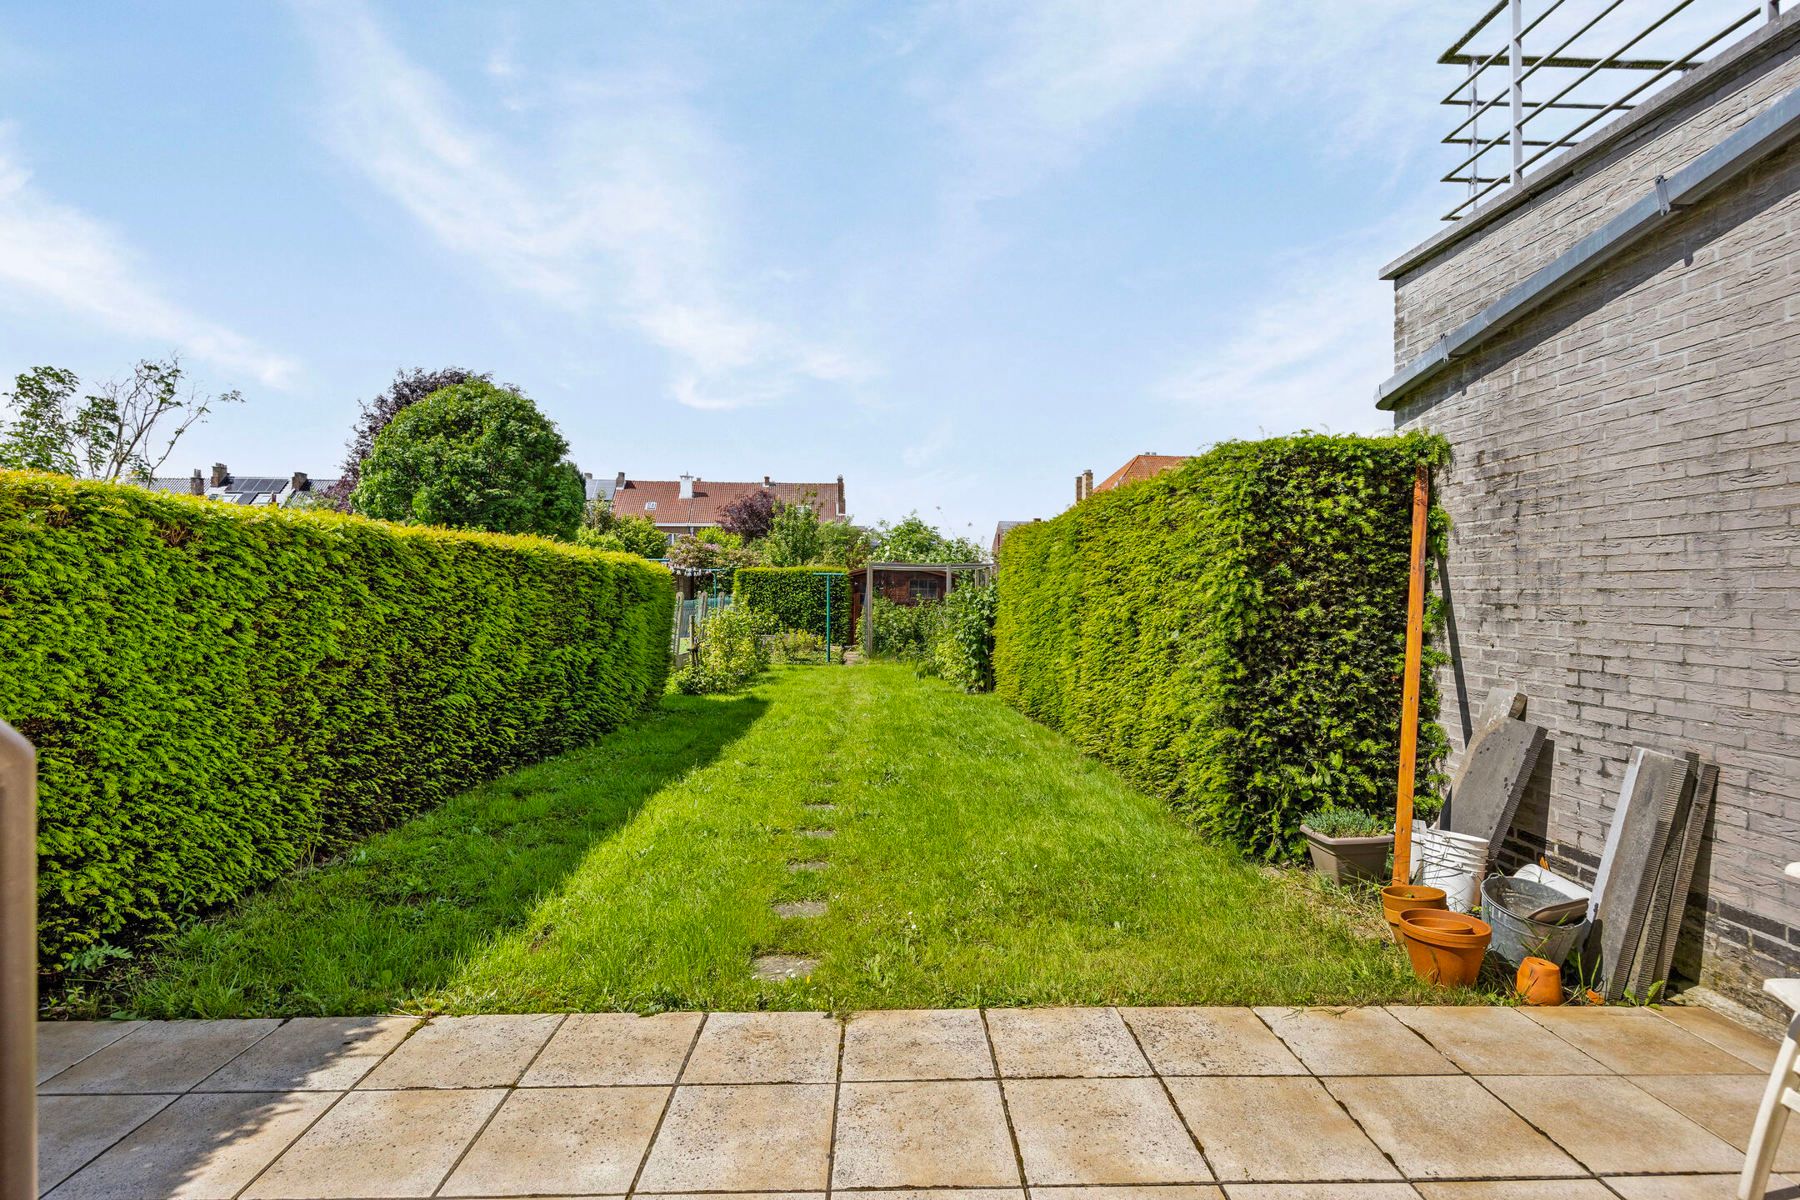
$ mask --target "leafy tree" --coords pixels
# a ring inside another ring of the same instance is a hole
[[[147,481],[168,458],[179,440],[219,404],[242,402],[241,394],[233,390],[212,396],[191,386],[183,390],[184,371],[175,355],[164,361],[140,360],[128,379],[108,381],[95,393],[77,400],[78,376],[66,370],[46,366],[18,375],[12,392],[6,393],[15,416],[0,432],[0,466],[48,471],[108,481]]]
[[[863,568],[872,556],[873,545],[868,531],[845,522],[821,522],[819,527],[820,553],[819,561],[853,571]]]
[[[771,491],[759,490],[741,496],[722,508],[719,515],[720,528],[726,532],[737,535],[747,541],[760,540],[768,535],[781,505]]]
[[[439,390],[472,381],[491,382],[491,374],[474,374],[456,366],[433,371],[418,369],[397,371],[394,379],[387,389],[368,401],[359,403],[359,416],[338,481],[325,491],[339,511],[352,512],[351,494],[360,482],[365,463],[371,454],[377,437],[400,412]]]
[[[481,380],[472,380],[436,391],[401,410],[376,437],[351,500],[356,511],[381,519],[510,533],[530,533],[574,539],[585,507],[585,485],[578,469],[566,457],[569,447],[554,425],[521,393]]]
[[[633,554],[652,559],[664,558],[670,549],[666,534],[657,527],[653,519],[647,516],[614,517],[609,513],[605,528],[600,531],[584,524],[577,532],[576,540],[582,545],[592,548]]]
[[[983,558],[980,548],[970,539],[949,537],[922,519],[916,511],[893,525],[883,522],[876,528],[875,539],[882,560],[896,562],[929,563],[981,562]]]
[[[820,521],[812,506],[807,504],[784,504],[779,507],[768,532],[761,542],[764,559],[769,566],[802,566],[820,561],[824,545]]]
[[[696,535],[682,535],[668,546],[667,557],[672,564],[692,568],[732,568],[762,564],[761,555],[756,548],[745,545],[741,536],[709,528],[700,530]]]

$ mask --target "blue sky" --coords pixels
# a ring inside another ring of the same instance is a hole
[[[1137,3],[474,5],[324,0],[291,4],[12,4],[0,16],[0,375],[51,362],[98,380],[142,357],[180,351],[204,386],[242,389],[248,401],[188,436],[169,470],[224,460],[241,473],[333,472],[357,406],[402,367],[461,364],[523,387],[561,427],[584,469],[649,477],[847,479],[851,510],[864,521],[921,513],[985,541],[996,519],[1054,515],[1083,467],[1104,475],[1137,451],[1188,452],[1222,438],[1313,428],[1382,429],[1371,391],[1390,368],[1391,295],[1376,269],[1432,230],[1449,194],[1438,97],[1455,80],[1431,62],[1469,13],[1435,3]]]

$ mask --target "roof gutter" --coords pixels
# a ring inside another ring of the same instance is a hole
[[[1659,176],[1652,190],[1442,338],[1375,389],[1377,409],[1392,410],[1411,392],[1445,372],[1455,361],[1475,353],[1528,313],[1540,307],[1611,262],[1665,224],[1680,209],[1692,207],[1800,136],[1800,87],[1783,95],[1754,119],[1666,179]]]

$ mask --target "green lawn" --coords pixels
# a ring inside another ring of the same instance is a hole
[[[97,1007],[165,1017],[430,1011],[461,1012],[683,1008],[853,1008],[1047,1003],[1238,1004],[1446,999],[1419,986],[1369,910],[1302,877],[1263,870],[1199,841],[1164,806],[990,697],[964,695],[897,665],[781,668],[742,697],[669,697],[658,714],[591,747],[506,777],[195,927],[114,985]],[[769,950],[813,954],[821,964],[807,981],[767,983],[751,979],[750,957]],[[828,901],[824,917],[779,919],[770,904],[800,898]],[[791,872],[790,860],[827,860],[821,872]],[[813,827],[836,830],[831,840],[801,836]]]

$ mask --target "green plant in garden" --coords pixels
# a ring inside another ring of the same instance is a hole
[[[586,500],[581,472],[567,459],[568,445],[554,425],[524,395],[482,380],[472,380],[436,391],[399,411],[375,438],[350,502],[357,512],[384,520],[506,533],[532,533],[572,540],[582,521]]]
[[[879,594],[874,598],[871,608],[874,630],[874,652],[877,656],[914,661],[927,657],[935,639],[943,610],[942,601],[925,601],[912,605],[901,605]]]
[[[656,526],[653,518],[641,514],[610,518],[603,530],[597,530],[586,523],[576,530],[575,539],[578,544],[594,549],[633,554],[643,558],[660,559],[668,555],[671,546],[666,534]]]
[[[663,692],[674,594],[666,571],[646,563],[537,539],[404,527],[327,513],[240,507],[51,475],[0,472],[0,714],[38,747],[41,964],[51,972],[88,948],[157,933],[426,808],[497,772],[585,744],[651,706]]]
[[[1391,804],[1395,784],[1410,547],[1410,506],[1415,467],[1447,462],[1449,445],[1433,434],[1386,437],[1300,436],[1225,444],[1157,478],[1093,496],[1053,520],[1015,527],[1002,546],[994,660],[998,693],[1192,816],[1202,830],[1250,853],[1275,858],[1291,852],[1301,814],[1323,806],[1373,810]],[[1444,747],[1432,670],[1442,654],[1428,645],[1420,709],[1417,787],[1423,796],[1439,788]],[[1440,554],[1449,521],[1438,509],[1431,516],[1432,552]],[[1427,628],[1436,629],[1441,609],[1433,599]]]
[[[1302,817],[1302,824],[1316,833],[1332,838],[1353,837],[1374,837],[1392,834],[1395,830],[1392,815],[1384,817],[1380,813],[1354,809],[1329,806],[1312,810]]]
[[[774,662],[790,664],[820,663],[826,658],[826,648],[822,636],[804,630],[785,630],[775,635],[769,642]]]
[[[826,605],[828,576],[831,611],[830,633],[834,645],[843,645],[853,638],[853,631],[850,627],[852,601],[848,573],[811,566],[792,567],[747,567],[735,571],[733,598],[736,605],[762,610],[772,615],[780,628],[804,630],[823,636],[827,633]]]
[[[998,594],[996,584],[990,582],[983,584],[967,584],[953,589],[941,606],[941,615],[931,642],[931,655],[937,675],[969,692],[988,691],[992,686],[992,661]]]
[[[706,616],[697,633],[698,646],[694,661],[676,672],[672,681],[677,691],[691,695],[739,691],[771,665],[770,639],[780,628],[768,613],[733,605]]]
[[[778,504],[767,531],[758,544],[765,562],[775,567],[795,567],[820,562],[826,544],[821,531],[821,523],[813,504]]]
[[[946,563],[979,562],[985,558],[978,546],[968,539],[947,536],[913,512],[895,524],[880,523],[873,534],[877,551],[882,561],[921,563]]]

